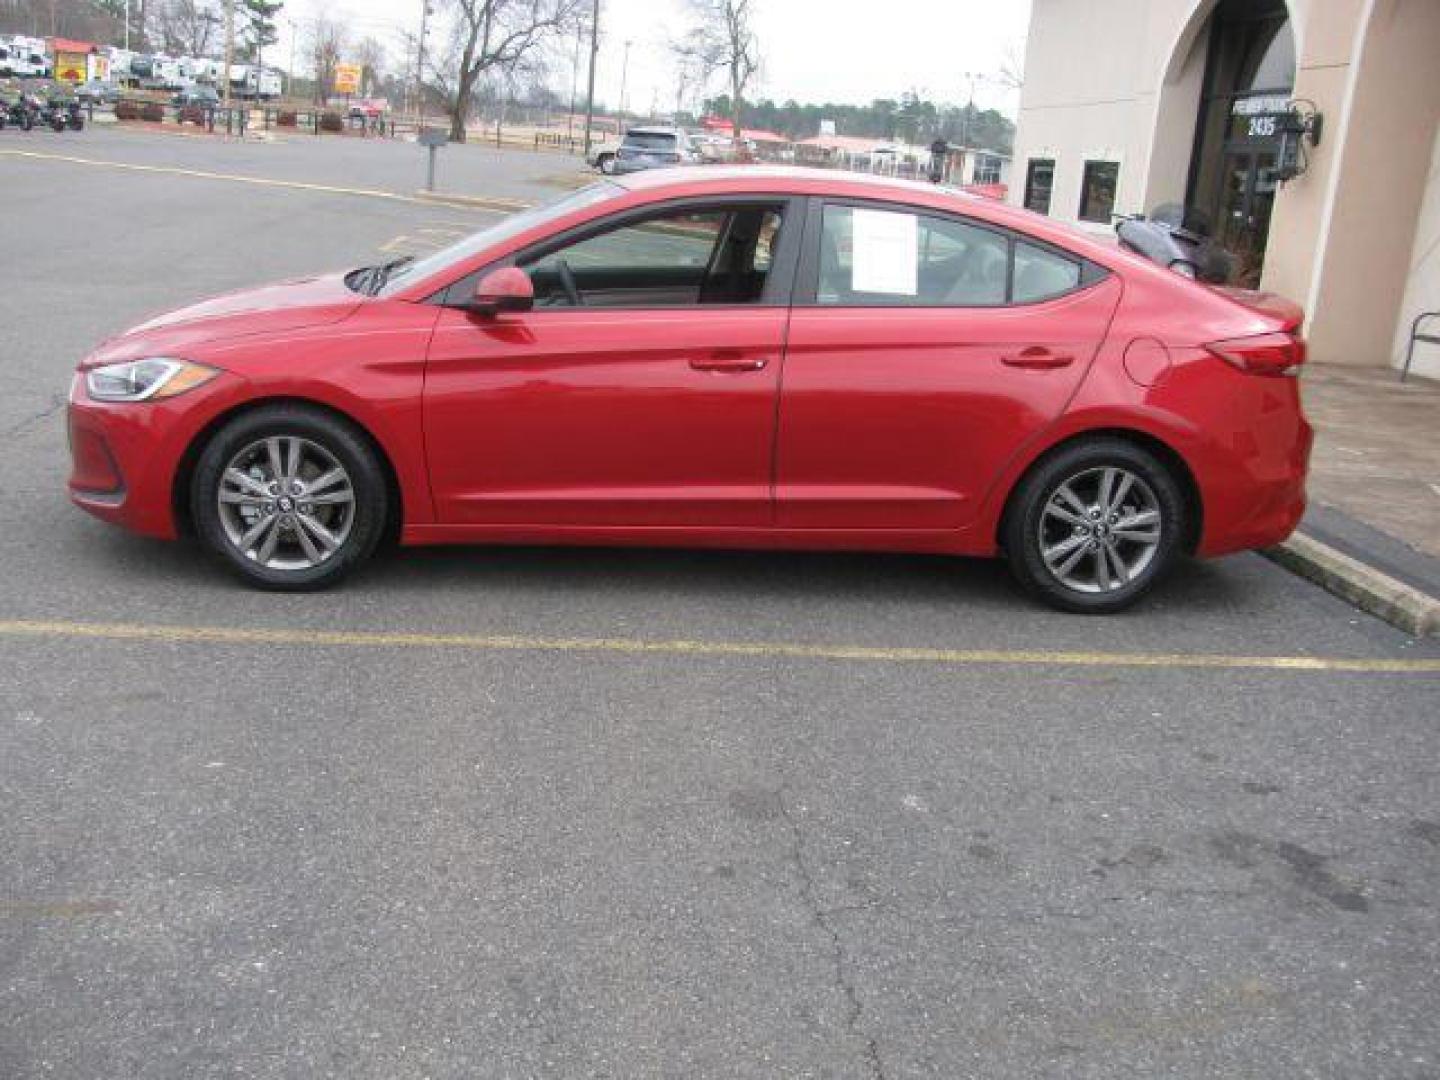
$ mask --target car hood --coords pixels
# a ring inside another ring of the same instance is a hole
[[[343,274],[336,274],[294,279],[213,297],[148,319],[104,344],[104,363],[150,352],[159,344],[172,351],[183,350],[186,346],[223,339],[295,330],[342,321],[365,300],[345,286]]]

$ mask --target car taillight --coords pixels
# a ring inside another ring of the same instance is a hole
[[[1208,351],[1240,370],[1250,374],[1274,376],[1297,374],[1306,357],[1306,345],[1302,338],[1288,333],[1276,332],[1212,343],[1207,346]]]

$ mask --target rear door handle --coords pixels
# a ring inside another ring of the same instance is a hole
[[[748,355],[737,350],[718,350],[708,355],[691,357],[688,364],[695,370],[705,371],[739,373],[763,370],[768,365],[768,357]]]
[[[1043,346],[1028,346],[1016,354],[1005,354],[1001,356],[1002,363],[1008,366],[1033,369],[1053,369],[1068,366],[1075,360],[1071,354],[1055,353]]]

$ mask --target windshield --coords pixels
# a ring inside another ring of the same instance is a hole
[[[493,225],[438,251],[394,269],[376,295],[390,295],[411,283],[422,280],[454,264],[465,261],[487,249],[545,222],[557,219],[575,211],[619,196],[625,190],[614,184],[602,181],[569,193],[555,200],[512,214]]]

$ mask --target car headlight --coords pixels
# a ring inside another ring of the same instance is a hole
[[[112,402],[135,402],[173,397],[204,384],[218,375],[218,370],[199,364],[170,358],[156,357],[101,366],[86,372],[86,386],[89,396],[94,400]]]

